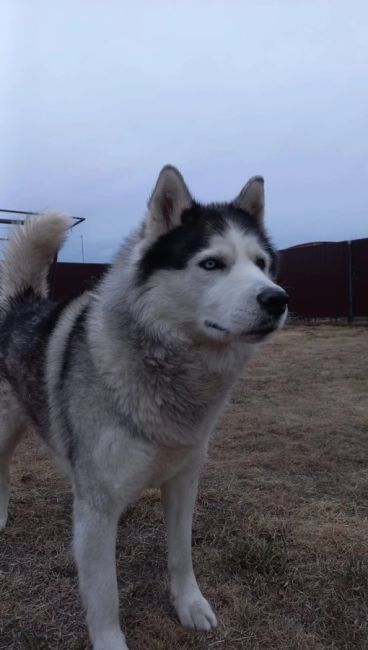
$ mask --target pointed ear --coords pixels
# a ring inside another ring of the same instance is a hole
[[[245,185],[238,196],[233,203],[256,219],[260,226],[263,222],[264,214],[264,180],[262,176],[253,176]]]
[[[147,220],[147,225],[151,235],[159,236],[167,232],[181,223],[180,219],[182,212],[186,209],[191,207],[193,200],[181,174],[176,168],[170,165],[166,165],[161,171],[152,194],[148,202],[148,208],[149,212]]]

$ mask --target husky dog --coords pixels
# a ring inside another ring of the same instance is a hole
[[[15,231],[9,243],[1,273],[0,322],[1,419],[0,424],[0,527],[6,523],[9,494],[9,459],[22,432],[28,424],[36,428],[64,467],[71,480],[74,496],[74,554],[78,570],[80,589],[94,650],[128,650],[120,625],[115,559],[117,524],[122,511],[148,487],[160,487],[168,532],[168,565],[172,601],[182,625],[206,631],[217,625],[216,616],[199,588],[193,571],[191,549],[191,525],[200,469],[206,457],[209,436],[246,361],[266,337],[282,326],[286,318],[288,296],[274,281],[276,257],[263,225],[264,185],[262,177],[253,177],[231,203],[202,205],[193,199],[179,171],[168,165],[161,172],[149,202],[145,222],[122,247],[115,262],[95,290],[61,305],[48,300],[47,271],[70,226],[70,218],[54,212],[37,216]]]

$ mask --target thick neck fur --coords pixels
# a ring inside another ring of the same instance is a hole
[[[142,287],[136,288],[134,281],[134,270],[138,241],[135,247],[131,243],[122,252],[117,262],[111,269],[92,300],[88,324],[91,347],[97,375],[114,394],[116,402],[124,417],[128,418],[136,432],[150,441],[170,445],[187,445],[196,444],[201,436],[208,436],[233,384],[254,347],[243,344],[224,345],[203,341],[186,339],[182,334],[158,327],[151,329],[140,322],[136,307]]]

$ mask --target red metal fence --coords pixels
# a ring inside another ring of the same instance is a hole
[[[293,315],[303,318],[368,318],[368,238],[347,242],[311,244],[285,249],[280,252],[280,265],[279,282],[290,294],[290,310]],[[105,271],[108,265],[101,264],[57,263],[52,276],[53,296],[58,299],[77,295],[84,290],[92,287]]]
[[[286,249],[280,252],[280,267],[279,280],[281,285],[285,287],[290,295],[290,312],[301,318],[368,318],[368,239],[363,239],[333,243],[310,244]]]
[[[84,291],[92,288],[95,284],[102,276],[108,267],[108,264],[71,263],[57,262],[57,263],[51,275],[52,297],[58,300],[77,296]]]
[[[351,242],[351,262],[352,290],[353,315],[368,317],[368,239],[359,239]]]

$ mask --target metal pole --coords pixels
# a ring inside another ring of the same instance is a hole
[[[82,255],[82,259],[83,263],[85,263],[84,246],[84,244],[83,235],[80,235],[81,239],[81,245]]]
[[[347,242],[347,257],[348,289],[348,322],[351,323],[354,318],[354,313],[353,290],[353,274],[352,251],[352,243],[349,239]]]

